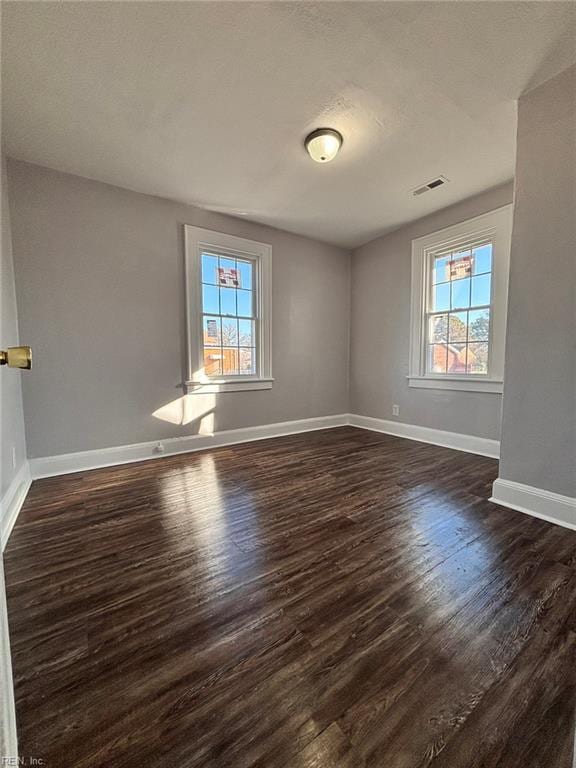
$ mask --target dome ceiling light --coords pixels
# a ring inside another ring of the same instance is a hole
[[[321,163],[332,161],[339,151],[343,142],[343,137],[338,131],[328,128],[321,128],[314,131],[307,136],[305,140],[305,146],[311,158],[316,162]]]

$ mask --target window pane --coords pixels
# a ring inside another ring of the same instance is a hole
[[[203,312],[211,314],[220,314],[219,301],[219,290],[217,286],[207,285],[202,285],[203,307]]]
[[[221,315],[236,315],[236,289],[232,288],[220,288]]]
[[[433,267],[433,283],[447,282],[450,278],[449,268],[448,266],[450,259],[449,255],[439,257],[435,257]]]
[[[449,341],[451,345],[454,342],[467,342],[467,312],[457,312],[455,313],[451,313],[449,317]]]
[[[222,287],[237,288],[239,284],[239,278],[235,259],[220,257],[218,271],[218,284]]]
[[[238,322],[236,319],[224,318],[222,320],[222,342],[223,346],[236,346],[238,343]]]
[[[252,270],[253,270],[252,263],[238,260],[237,262],[237,266],[239,274],[239,287],[248,290],[252,290],[253,285]]]
[[[480,310],[473,310],[469,312],[469,340],[478,341],[489,341],[490,314],[490,310],[487,308]]]
[[[220,256],[219,261],[219,266],[226,271],[236,269],[236,259],[222,256]]]
[[[240,319],[238,322],[239,328],[239,344],[242,346],[255,346],[254,327],[253,321],[249,320],[244,320]]]
[[[251,375],[256,373],[255,364],[255,350],[251,348],[240,348],[239,353],[240,369],[240,373],[244,375]]]
[[[466,349],[467,345],[464,343],[449,344],[447,355],[447,372],[452,373],[461,374],[466,373]]]
[[[447,353],[447,344],[430,344],[428,347],[428,363],[427,370],[432,373],[446,373]]]
[[[451,283],[452,291],[451,309],[462,308],[467,308],[470,304],[470,278],[466,278],[464,279],[455,280]]]
[[[491,275],[489,274],[484,275],[472,278],[472,295],[471,306],[490,305],[491,295]]]
[[[438,342],[444,342],[447,340],[448,324],[448,315],[444,314],[440,315],[435,315],[429,319],[429,340],[431,343]]]
[[[473,274],[478,274],[490,272],[492,268],[492,244],[488,244],[474,249],[473,253]]]
[[[237,290],[238,306],[238,316],[253,317],[252,296],[252,292],[245,290]]]
[[[221,346],[221,333],[220,318],[213,318],[203,317],[203,336],[204,346],[209,347]]]
[[[489,346],[487,342],[475,342],[469,344],[467,372],[473,374],[487,374],[488,370],[488,348]]]
[[[202,254],[202,282],[217,285],[217,277],[218,257],[208,254]]]
[[[220,349],[207,349],[204,350],[204,371],[207,376],[218,376],[222,374],[221,364],[222,360],[222,354]]]
[[[239,373],[238,366],[238,348],[223,348],[222,352],[223,356],[223,375],[237,374]]]
[[[454,281],[470,277],[471,273],[471,250],[465,250],[463,251],[455,252],[453,253],[449,263],[450,280]]]
[[[442,311],[450,309],[450,283],[444,283],[446,284],[438,285],[433,287],[432,306],[432,311]]]

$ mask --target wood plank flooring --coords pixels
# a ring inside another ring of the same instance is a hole
[[[426,768],[570,768],[576,697],[576,533],[487,502],[498,465],[494,460],[347,427],[43,480],[35,482],[6,550],[5,561],[21,754],[43,758],[46,768]]]

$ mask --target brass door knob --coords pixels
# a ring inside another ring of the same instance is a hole
[[[30,370],[32,366],[32,351],[30,346],[19,346],[17,347],[11,347],[4,351],[0,350],[0,365],[7,365],[10,367]]]

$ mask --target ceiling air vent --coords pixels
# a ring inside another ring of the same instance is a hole
[[[450,180],[443,176],[439,176],[439,177],[423,185],[421,185],[412,190],[412,196],[418,196],[424,193],[437,188],[445,184]]]

